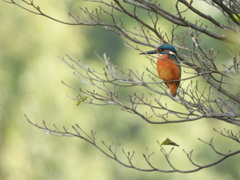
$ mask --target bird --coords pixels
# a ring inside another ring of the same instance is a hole
[[[181,68],[179,60],[177,58],[177,52],[174,46],[173,46],[169,44],[162,44],[154,50],[152,50],[141,53],[139,54],[159,54],[159,56],[157,62],[157,69],[159,77],[163,80],[169,89],[172,96],[175,97],[177,94],[177,90],[179,86],[181,77]]]

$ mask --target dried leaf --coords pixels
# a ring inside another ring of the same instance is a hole
[[[167,145],[180,146],[168,138],[166,140],[161,143],[161,145]]]

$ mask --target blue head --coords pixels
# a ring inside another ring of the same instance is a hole
[[[166,51],[170,51],[174,53],[175,54],[177,54],[177,52],[174,46],[168,44],[164,44],[160,46],[156,49],[161,52]]]
[[[177,54],[177,52],[174,46],[167,44],[163,44],[160,46],[156,48],[158,49],[149,51],[142,53],[139,54],[153,54],[160,53],[161,55],[161,52],[174,52],[172,53]]]

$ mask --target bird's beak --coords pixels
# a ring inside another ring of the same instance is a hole
[[[139,54],[155,54],[159,52],[156,50],[150,50],[152,51],[147,51]]]

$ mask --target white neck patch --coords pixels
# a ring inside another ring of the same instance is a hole
[[[175,55],[176,57],[176,54],[174,52],[170,51],[169,50],[169,54]]]

